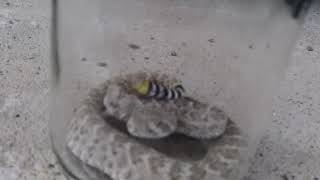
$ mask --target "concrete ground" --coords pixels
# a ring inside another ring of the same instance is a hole
[[[60,172],[50,148],[48,133],[48,95],[49,27],[50,4],[46,1],[36,0],[1,0],[0,5],[0,121],[0,180],[16,180],[20,179],[33,180],[65,180]],[[247,177],[248,180],[318,180],[320,176],[320,139],[320,93],[320,3],[318,2],[311,10],[307,16],[303,31],[295,48],[292,59],[279,93],[276,97],[273,113],[272,125],[266,133],[261,142]]]
[[[320,4],[318,0],[307,15],[303,30],[294,50],[291,62],[286,74],[286,78],[282,83],[279,94],[276,96],[273,108],[273,115],[272,124],[268,131],[262,140],[258,150],[249,175],[251,180],[316,180],[320,179],[320,122],[320,59]]]

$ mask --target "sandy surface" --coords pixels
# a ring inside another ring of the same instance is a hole
[[[320,126],[320,72],[320,49],[320,4],[318,0],[307,16],[303,31],[296,45],[290,65],[286,74],[286,79],[282,83],[279,94],[275,98],[275,103],[273,107],[273,114],[272,125],[262,140],[250,173],[251,180],[318,180],[320,177],[320,158],[320,134],[319,130]]]
[[[55,164],[55,160],[50,150],[47,125],[48,119],[48,45],[49,15],[50,11],[48,2],[43,1],[25,0],[13,0],[7,1],[5,0],[0,2],[0,51],[1,55],[0,60],[0,120],[1,124],[0,131],[0,180],[7,180],[25,179],[32,180],[44,180],[63,179],[61,174]]]
[[[20,179],[35,180],[60,180],[64,179],[56,164],[56,161],[50,149],[47,124],[49,111],[48,106],[48,64],[49,59],[48,38],[50,5],[48,1],[34,0],[2,0],[0,4],[0,89],[0,180],[16,180]],[[275,104],[273,108],[273,123],[261,142],[247,179],[254,180],[317,180],[320,176],[319,170],[320,166],[320,122],[319,118],[320,114],[320,32],[320,3],[317,3],[309,13],[302,33],[297,44],[285,79],[282,83],[280,92],[275,98]]]

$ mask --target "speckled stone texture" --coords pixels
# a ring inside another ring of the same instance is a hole
[[[48,116],[49,112],[48,103],[48,89],[49,41],[49,29],[50,1],[44,0],[1,0],[0,5],[0,108],[0,180],[65,180],[57,165],[56,160],[51,151],[50,146],[48,128]]]
[[[291,61],[285,79],[281,84],[280,93],[275,97],[273,111],[272,123],[265,135],[261,141],[250,171],[248,174],[248,180],[318,180],[320,177],[320,157],[320,120],[320,102],[320,73],[319,75],[320,63],[320,1],[315,1],[306,17],[306,21],[304,25],[298,41],[293,52]]]

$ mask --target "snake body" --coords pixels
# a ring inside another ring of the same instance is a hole
[[[127,128],[131,135],[144,138],[161,138],[169,135],[175,132],[177,132],[196,138],[215,138],[221,135],[225,130],[228,119],[227,115],[225,113],[214,106],[211,106],[205,103],[200,102],[188,97],[180,97],[172,101],[160,101],[150,98],[148,99],[140,98],[134,94],[130,88],[134,86],[132,81],[126,81],[123,83],[118,83],[118,81],[110,82],[104,98],[104,104],[106,108],[106,113],[117,118],[119,120],[125,121],[127,124]],[[162,85],[156,85],[162,87],[161,89],[166,88]],[[161,79],[158,76],[157,79]]]
[[[100,172],[106,174],[113,180],[147,180],[151,179],[160,180],[223,180],[236,177],[238,166],[242,161],[240,155],[242,151],[246,151],[247,144],[246,139],[235,124],[220,110],[215,107],[204,104],[188,98],[181,98],[175,102],[169,103],[140,99],[122,88],[119,84],[115,85],[109,81],[100,87],[92,90],[88,97],[79,106],[70,125],[70,131],[67,137],[67,148],[85,164],[96,169]],[[177,132],[199,140],[176,137]],[[200,154],[199,158],[191,158],[196,154]],[[194,148],[189,155],[186,150]],[[115,125],[121,123],[122,127]],[[197,147],[203,147],[203,151]],[[181,147],[177,146],[180,142]]]

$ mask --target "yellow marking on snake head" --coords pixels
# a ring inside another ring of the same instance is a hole
[[[148,95],[150,86],[151,83],[149,82],[151,81],[146,80],[142,81],[140,84],[139,82],[135,88],[134,88],[139,94],[144,95]]]

